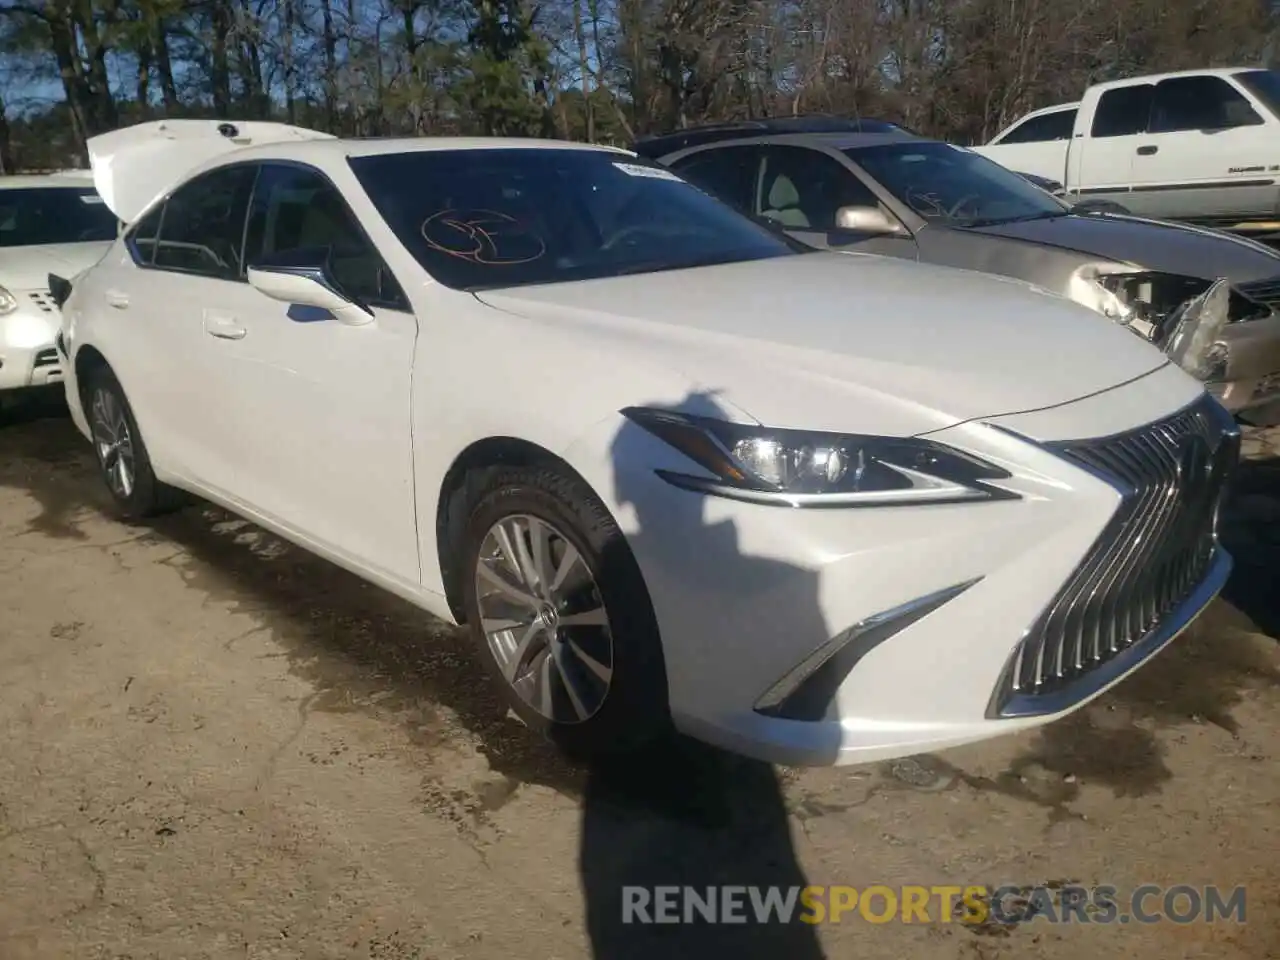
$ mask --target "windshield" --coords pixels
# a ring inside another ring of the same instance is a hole
[[[1066,215],[1069,208],[1021,176],[971,151],[948,144],[935,142],[907,142],[846,150],[847,155],[894,196],[927,221],[957,227],[976,226]]]
[[[1252,70],[1234,74],[1235,79],[1247,90],[1260,100],[1274,115],[1280,116],[1280,73],[1272,70]]]
[[[589,279],[777,257],[797,253],[787,242],[662,168],[620,153],[577,149],[499,149],[424,151],[353,158],[350,165],[377,209],[421,265],[438,281],[456,289],[475,290]]]
[[[118,221],[92,187],[40,187],[0,189],[0,247],[103,241],[113,241],[117,235]]]

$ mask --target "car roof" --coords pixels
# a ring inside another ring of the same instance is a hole
[[[676,148],[657,156],[664,156],[713,145],[717,147],[766,143],[825,148],[843,150],[899,143],[938,143],[942,142],[903,131],[888,133],[802,133],[744,136],[731,139],[720,139],[705,143]]]
[[[1142,84],[1152,84],[1167,80],[1203,76],[1228,77],[1247,72],[1267,72],[1268,68],[1259,66],[1242,66],[1200,68],[1136,76],[1095,84],[1098,89],[1105,90]]]
[[[45,174],[19,174],[0,176],[0,190],[32,188],[72,188],[83,189],[87,187],[92,188],[93,184],[91,173],[86,170],[71,170]]]
[[[848,118],[822,115],[764,118],[695,126],[670,133],[639,138],[633,146],[633,150],[642,157],[655,158],[698,146],[747,138],[770,138],[794,135],[882,133],[896,132],[913,133],[897,123],[877,118]]]
[[[321,156],[354,158],[393,154],[504,149],[537,150],[552,149],[603,152],[632,156],[632,152],[616,147],[560,140],[506,137],[445,137],[323,139],[268,143],[240,148],[218,158],[219,162],[247,160],[255,158],[295,158],[300,160]]]

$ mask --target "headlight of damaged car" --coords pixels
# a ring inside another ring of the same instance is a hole
[[[1123,325],[1127,325],[1143,317],[1138,302],[1130,299],[1115,279],[1126,274],[1106,273],[1100,266],[1091,265],[1078,268],[1071,276],[1068,286],[1068,294],[1071,299]]]
[[[12,312],[17,309],[18,303],[16,299],[13,295],[7,288],[0,286],[0,315],[5,315]]]
[[[666,481],[681,488],[752,502],[800,507],[837,507],[909,505],[987,500],[1018,499],[1016,494],[988,484],[1011,476],[999,467],[930,440],[773,429],[646,408],[626,408],[622,414],[702,467],[710,477],[660,469],[655,472]]]
[[[1135,332],[1160,345],[1169,332],[1170,320],[1179,309],[1208,290],[1214,281],[1205,278],[1151,271],[1136,270],[1096,264],[1080,268],[1072,276],[1069,286],[1071,298],[1123,324],[1132,326]],[[1228,323],[1270,316],[1269,308],[1242,295],[1237,290],[1230,290]]]

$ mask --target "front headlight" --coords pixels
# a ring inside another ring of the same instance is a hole
[[[1017,499],[1018,495],[987,483],[1011,477],[999,467],[930,440],[783,430],[740,424],[646,408],[626,408],[622,414],[702,467],[711,476],[700,476],[660,469],[655,471],[662,479],[681,488],[752,502],[800,507],[823,506],[884,506],[988,500]]]
[[[1125,274],[1107,274],[1096,266],[1085,266],[1075,271],[1068,282],[1068,294],[1071,299],[1098,312],[1122,325],[1128,325],[1142,318],[1140,308],[1125,295],[1122,288],[1112,278]]]
[[[10,291],[4,287],[0,285],[0,315],[6,315],[16,310],[18,306],[18,301]]]

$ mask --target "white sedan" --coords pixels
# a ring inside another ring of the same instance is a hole
[[[54,342],[59,326],[58,310],[49,289],[48,275],[53,273],[70,278],[93,264],[107,251],[117,234],[117,220],[98,195],[86,172],[68,174],[0,176],[0,393],[59,382],[62,372]]]
[[[1095,313],[1016,281],[887,259],[803,251],[659,168],[620,150],[557,142],[490,139],[341,140],[272,124],[179,121],[116,130],[90,144],[100,193],[130,227],[100,264],[77,280],[64,311],[68,399],[123,516],[137,519],[175,505],[182,490],[220,504],[436,614],[469,627],[479,654],[521,718],[577,754],[626,749],[671,727],[761,759],[798,764],[854,763],[962,744],[1045,723],[1076,709],[1143,663],[1188,625],[1222,586],[1232,563],[1216,539],[1218,505],[1240,441],[1225,410],[1155,348]]]

